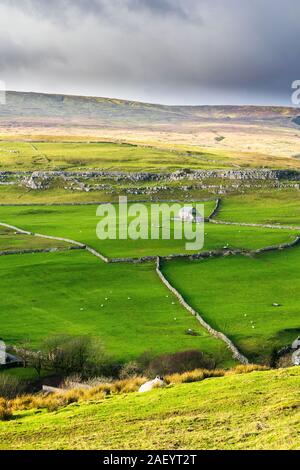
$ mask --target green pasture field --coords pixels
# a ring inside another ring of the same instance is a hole
[[[23,186],[0,186],[0,204],[34,204],[69,203],[115,202],[118,201],[118,195],[108,194],[104,191],[96,191],[90,192],[66,190],[62,188],[53,187],[41,190],[31,190]],[[130,197],[134,200],[134,195]],[[138,199],[142,199],[140,195]]]
[[[186,252],[185,246],[186,240],[175,240],[173,236],[171,240],[165,240],[161,238],[157,240],[149,239],[129,240],[101,240],[97,238],[96,227],[101,218],[96,216],[97,205],[81,206],[76,206],[0,206],[0,221],[14,225],[20,228],[42,234],[68,238],[87,244],[109,257],[121,257],[160,256]],[[230,226],[206,223],[204,227],[204,245],[203,250],[211,250],[226,248],[235,248],[256,249],[271,245],[275,245],[292,241],[297,236],[297,231]],[[214,206],[214,201],[205,202],[205,216],[211,212]],[[172,224],[172,233],[179,232],[178,223]]]
[[[209,168],[215,166],[217,157],[213,155],[212,161],[209,152],[174,151],[147,146],[140,146],[121,143],[99,142],[44,142],[0,141],[0,169],[11,170],[62,170],[79,171],[85,169],[121,170],[128,171],[167,171],[185,168]],[[229,166],[220,159],[219,166],[223,168]]]
[[[289,345],[300,333],[299,313],[300,309],[299,291],[300,287],[300,245],[283,251],[266,253],[254,256],[231,256],[206,260],[190,262],[179,260],[164,263],[163,271],[172,284],[182,293],[184,297],[212,326],[228,335],[247,357],[256,362],[264,362],[268,360],[273,349]]]
[[[201,382],[176,385],[142,394],[134,393],[113,396],[107,399],[73,404],[54,412],[43,410],[18,411],[10,422],[0,422],[0,449],[54,449],[58,450],[69,449],[106,449],[137,449],[206,450],[219,449],[236,450],[299,449],[299,394],[300,368],[282,369],[208,379]]]
[[[0,252],[3,252],[12,250],[16,250],[45,249],[49,248],[66,249],[72,245],[62,241],[40,238],[29,235],[18,233],[11,229],[1,226],[0,227]]]
[[[245,194],[235,195],[222,198],[221,207],[217,219],[228,221],[253,223],[276,224],[295,226],[300,227],[300,191],[288,190],[275,191],[270,190],[266,191],[249,192]]]
[[[26,382],[26,383],[35,381],[40,377],[46,377],[51,375],[51,372],[44,370],[41,371],[39,376],[34,368],[28,367],[14,367],[16,368],[12,368],[0,370],[0,374],[4,374],[17,379],[21,382]]]
[[[8,345],[30,340],[32,347],[38,347],[43,339],[50,335],[62,333],[77,335],[90,334],[101,338],[106,351],[117,360],[124,362],[134,359],[147,351],[157,354],[196,348],[213,356],[222,365],[229,365],[233,363],[230,353],[222,342],[211,337],[199,324],[178,302],[161,282],[155,273],[154,264],[106,264],[87,252],[81,250],[46,254],[11,255],[2,258],[0,264],[1,336]],[[200,336],[192,336],[185,333],[190,328],[198,332]]]

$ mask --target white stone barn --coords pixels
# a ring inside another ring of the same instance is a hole
[[[197,211],[195,207],[189,206],[183,206],[179,211],[178,215],[181,220],[187,222],[203,222],[204,219],[203,218]]]
[[[18,357],[11,354],[6,351],[6,345],[4,341],[0,339],[0,368],[3,368],[7,366],[15,366],[22,365],[23,363],[22,359],[18,358]]]

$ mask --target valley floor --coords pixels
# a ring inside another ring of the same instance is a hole
[[[223,342],[211,337],[160,283],[155,273],[154,259],[145,264],[105,263],[88,253],[79,251],[71,253],[32,253],[25,256],[13,255],[1,260],[0,272],[2,299],[2,334],[8,344],[17,344],[30,337],[32,347],[37,347],[45,336],[64,332],[94,334],[101,337],[108,352],[121,361],[132,360],[150,349],[155,354],[200,347],[202,351],[213,356],[219,366],[227,367],[233,363]],[[269,364],[272,351],[290,344],[299,333],[297,288],[299,281],[299,248],[295,247],[261,255],[233,256],[195,261],[184,259],[165,263],[165,273],[170,282],[213,328],[227,335],[250,361]],[[96,205],[52,206],[41,205],[37,206],[0,206],[0,219],[32,232],[76,240],[112,257],[164,256],[184,251],[184,240],[98,240],[96,234]],[[279,224],[283,212],[278,199],[272,199],[266,220],[262,218],[261,200],[254,200],[261,223],[272,222],[277,228],[252,227],[222,223],[223,216],[229,213],[233,219],[246,213],[253,223],[255,212],[248,198],[242,201],[242,210],[235,198],[222,200],[213,223],[204,223],[205,236],[204,251],[225,249],[259,249],[297,241],[299,216],[294,200],[287,196],[284,206],[289,217],[284,220],[292,225],[288,229]],[[41,249],[49,245],[49,250],[69,248],[62,241],[35,237],[10,229],[4,223],[0,233],[0,249],[23,248]],[[216,201],[205,201],[205,216],[209,216],[216,205]],[[196,330],[197,336],[187,334],[188,329]],[[22,297],[18,294],[22,284]],[[273,219],[276,212],[280,219]],[[274,310],[274,303],[280,307]]]

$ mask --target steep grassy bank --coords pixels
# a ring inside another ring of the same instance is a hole
[[[300,378],[300,368],[292,368],[207,379],[203,382],[177,385],[143,394],[132,393],[127,395],[120,395],[102,400],[73,404],[54,412],[30,410],[16,413],[13,420],[6,422],[0,422],[0,449],[179,449],[300,449],[299,425],[300,421],[300,398],[299,394]]]

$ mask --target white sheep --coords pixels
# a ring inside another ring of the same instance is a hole
[[[139,389],[139,392],[146,392],[152,390],[153,388],[162,387],[166,385],[162,377],[158,376],[156,376],[156,378],[141,385]]]

